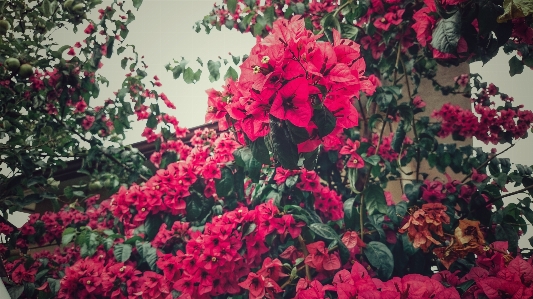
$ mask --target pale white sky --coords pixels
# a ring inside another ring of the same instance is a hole
[[[228,52],[241,56],[248,53],[256,40],[249,34],[243,34],[223,28],[220,32],[214,29],[208,36],[204,31],[196,33],[192,26],[212,9],[214,0],[145,0],[139,11],[133,10],[136,18],[129,26],[130,31],[125,44],[134,44],[140,55],[145,55],[145,60],[149,67],[147,71],[150,78],[157,74],[163,86],[157,89],[158,92],[164,92],[178,109],[168,112],[177,117],[181,126],[190,127],[204,123],[204,117],[207,105],[206,88],[219,88],[223,83],[222,79],[213,83],[209,83],[206,64],[209,59],[216,60],[218,56],[228,59],[230,65],[237,69],[233,64]],[[480,63],[471,64],[471,72],[481,74],[486,81],[495,83],[504,92],[514,97],[516,102],[524,104],[526,108],[533,109],[530,99],[533,85],[533,71],[526,69],[523,74],[509,78],[507,61],[512,57],[501,53],[497,57],[484,66]],[[200,57],[204,63],[202,78],[198,84],[185,84],[181,78],[174,80],[171,72],[167,72],[163,67],[174,59],[181,60],[181,56],[190,61],[189,65],[194,69],[200,67],[195,58]],[[119,88],[126,72],[120,66],[120,60],[128,51],[121,55],[103,60],[104,66],[100,73],[111,82],[109,88],[102,86],[99,100],[103,101]],[[506,153],[506,157],[511,157],[514,163],[532,165],[530,150],[533,146],[533,138],[520,141],[516,147]],[[87,24],[83,24],[77,34],[64,29],[56,31],[54,35],[55,41],[61,45],[66,44],[72,45],[85,37],[83,30]],[[133,131],[128,134],[125,141],[126,144],[142,141],[141,133],[145,123],[136,123]],[[26,222],[26,217],[14,216],[9,219],[19,226]],[[507,146],[499,146],[487,145],[486,150],[496,146],[500,151]],[[226,67],[221,69],[221,78],[225,74]],[[528,242],[524,237],[523,247]],[[475,143],[475,147],[483,144]],[[112,2],[105,0],[104,4]]]

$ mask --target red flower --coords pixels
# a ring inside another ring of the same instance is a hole
[[[287,120],[296,126],[302,127],[306,127],[311,119],[312,115],[312,108],[308,98],[309,96],[307,82],[304,78],[298,78],[291,81],[281,88],[275,98],[271,108],[270,113],[281,120]]]
[[[89,25],[84,29],[84,33],[89,34],[91,34],[95,32],[95,28],[93,23],[89,23]]]
[[[252,272],[251,271],[246,279],[246,280],[238,284],[240,286],[245,289],[249,291],[249,298],[252,299],[262,299],[265,295],[265,280],[263,276]]]
[[[67,55],[73,56],[76,55],[75,51],[73,47],[70,47],[69,52],[68,50]]]

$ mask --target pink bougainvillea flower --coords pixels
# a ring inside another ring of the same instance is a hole
[[[302,127],[306,127],[311,119],[312,115],[312,108],[308,98],[309,94],[308,93],[307,81],[303,78],[298,78],[289,82],[280,89],[271,107],[270,113],[281,120],[287,120],[296,126]]]

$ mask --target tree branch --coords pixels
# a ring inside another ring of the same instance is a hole
[[[512,144],[507,148],[501,152],[495,155],[494,155],[488,159],[486,161],[476,168],[476,171],[480,170],[482,168],[487,165],[490,161],[509,150],[511,148],[515,146],[516,142],[513,144]],[[461,182],[462,183],[466,182],[473,174],[473,171],[469,173]]]

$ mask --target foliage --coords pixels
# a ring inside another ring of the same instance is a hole
[[[533,270],[529,252],[518,247],[519,238],[533,220],[529,191],[533,187],[532,168],[520,165],[515,167],[498,153],[445,142],[440,138],[451,135],[456,141],[474,137],[486,143],[508,143],[510,148],[532,128],[533,112],[513,104],[513,99],[475,74],[458,74],[453,86],[442,85],[435,79],[437,63],[448,65],[470,60],[489,60],[501,46],[522,56],[512,60],[511,74],[529,63],[533,32],[528,2],[455,1],[419,2],[403,1],[266,1],[264,7],[253,1],[227,0],[196,26],[209,30],[223,25],[261,37],[242,64],[240,76],[228,75],[222,90],[209,89],[206,121],[218,121],[219,130],[198,129],[185,141],[186,132],[171,115],[160,113],[157,104],[147,105],[152,98],[173,106],[164,94],[146,89],[141,80],[148,75],[140,68],[128,76],[111,107],[120,102],[125,117],[133,113],[148,124],[142,135],[156,146],[150,160],[159,170],[140,183],[138,164],[127,164],[132,155],[122,155],[122,149],[97,147],[88,151],[85,162],[100,158],[99,150],[120,168],[97,168],[98,174],[110,178],[129,170],[133,174],[128,180],[109,184],[114,193],[110,198],[88,197],[75,188],[65,189],[65,195],[84,199],[43,215],[34,214],[19,231],[0,223],[0,230],[8,241],[0,246],[10,277],[5,282],[14,298],[401,298],[532,298]],[[424,114],[426,104],[417,92],[421,79],[429,79],[442,95],[459,94],[472,100],[473,111],[447,104],[430,114]],[[67,102],[56,104],[67,114],[45,112],[46,120],[58,122],[73,132],[83,132],[84,122]],[[190,83],[200,80],[201,70],[193,71],[184,59],[166,68]],[[28,253],[29,244],[61,244],[54,252]],[[210,82],[220,78],[221,62],[207,61]],[[98,66],[95,49],[87,49],[87,68]],[[410,180],[401,185],[401,197],[389,191],[394,181]],[[444,175],[433,179],[421,166],[423,162]],[[128,92],[136,107],[128,113],[125,98]],[[82,6],[70,6],[62,2],[67,16]],[[507,203],[503,199],[520,193],[519,203]],[[57,85],[68,93],[79,86]],[[18,72],[9,83],[15,86],[22,75]],[[113,6],[100,14],[112,18]],[[95,24],[91,22],[86,33],[92,37]],[[506,194],[509,184],[522,188]],[[11,60],[5,67],[23,68]],[[460,174],[462,180],[452,179],[451,173]],[[519,5],[518,13],[508,5]],[[109,111],[107,106],[94,111]]]

